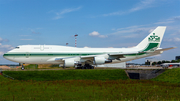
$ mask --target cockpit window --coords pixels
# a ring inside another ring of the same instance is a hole
[[[16,47],[14,48],[19,49],[21,47]]]

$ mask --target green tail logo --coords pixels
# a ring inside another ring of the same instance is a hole
[[[160,37],[156,36],[154,32],[153,35],[148,38],[149,42],[160,42]]]

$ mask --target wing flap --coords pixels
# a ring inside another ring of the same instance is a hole
[[[130,53],[112,53],[108,55],[113,56],[125,55],[132,54],[137,54],[141,52],[132,52]]]

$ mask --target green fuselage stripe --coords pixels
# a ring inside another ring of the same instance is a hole
[[[16,53],[18,54],[12,53],[13,54],[9,53],[7,54],[2,55],[5,56],[12,56],[16,57],[25,56],[29,56],[27,57],[32,56],[37,56],[35,57],[45,56],[81,56],[96,55],[101,55],[105,53],[89,53],[85,54],[71,53],[63,53],[65,54],[59,53],[53,53],[55,54],[51,53],[42,53],[44,54],[36,53],[26,53],[28,54],[24,53]],[[127,56],[134,56],[143,55],[146,53],[137,53],[139,54],[134,54],[124,55]]]
[[[149,43],[149,45],[142,51],[148,51],[156,47],[158,47],[159,43]]]
[[[38,53],[26,53],[28,54],[22,53],[16,53],[18,54],[12,53],[14,54],[9,53],[7,54],[2,55],[5,56],[81,56],[94,55],[99,55],[103,53],[89,53],[85,54],[71,53],[63,53],[65,54],[61,53],[54,53],[56,54],[52,53],[42,53],[44,54]]]

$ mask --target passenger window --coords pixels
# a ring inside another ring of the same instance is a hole
[[[44,49],[49,49],[49,47],[44,47]]]
[[[40,47],[34,47],[34,49],[40,49]]]

